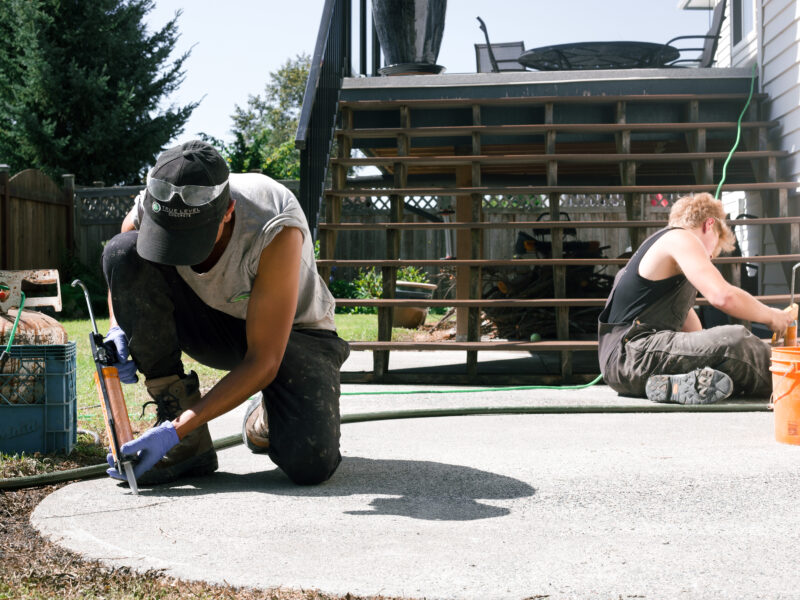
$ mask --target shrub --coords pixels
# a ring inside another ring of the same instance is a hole
[[[423,269],[411,266],[407,267],[404,267],[398,270],[397,276],[397,280],[399,280],[416,283],[429,283],[429,278],[427,273]]]
[[[92,305],[93,312],[97,318],[108,318],[107,288],[106,283],[99,265],[93,268],[80,262],[74,255],[63,255],[59,271],[61,283],[62,311],[54,317],[61,320],[76,319],[86,319],[89,315],[83,290],[79,287],[71,287],[71,282],[76,279],[80,279],[87,287]]]
[[[353,281],[356,288],[356,298],[361,298],[365,299],[382,297],[382,274],[373,267],[368,270],[359,269],[356,277]]]
[[[352,282],[341,279],[331,279],[329,288],[335,298],[347,298],[370,299],[382,297],[382,273],[372,266],[369,270],[359,269],[355,278]],[[428,274],[420,268],[410,267],[403,267],[397,271],[397,280],[418,283],[429,283]],[[336,314],[376,314],[377,308],[373,306],[368,307],[360,306],[354,307],[336,307]]]

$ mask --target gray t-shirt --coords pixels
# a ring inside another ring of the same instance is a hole
[[[286,187],[266,176],[258,174],[230,174],[231,197],[236,201],[234,227],[229,243],[217,263],[207,273],[197,273],[188,266],[176,266],[178,273],[206,304],[225,313],[241,319],[246,318],[250,292],[256,275],[262,251],[284,227],[296,227],[302,232],[303,238],[297,308],[293,323],[295,329],[309,328],[335,330],[334,315],[335,302],[326,285],[317,272],[312,239],[305,216],[297,200]],[[138,229],[142,211],[143,191],[135,200],[134,226]]]

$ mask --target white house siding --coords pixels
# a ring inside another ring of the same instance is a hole
[[[773,134],[772,141],[775,147],[788,151],[792,154],[782,163],[782,176],[800,181],[800,2],[796,0],[755,0],[755,30],[735,47],[731,47],[731,0],[726,9],[728,13],[723,25],[716,56],[716,67],[738,67],[749,66],[756,59],[759,64],[760,89],[770,96],[768,119],[781,120],[781,126]]]
[[[773,134],[772,142],[776,147],[790,152],[790,156],[781,161],[781,175],[790,180],[800,181],[800,7],[797,0],[762,0],[760,19],[761,57],[761,88],[771,99],[768,118],[780,121],[781,125]],[[765,271],[763,281],[765,293],[782,293],[785,280],[774,268]],[[776,252],[776,248],[772,246],[763,249],[771,253]],[[790,207],[791,214],[796,214],[796,207]]]
[[[728,0],[727,15],[722,27],[715,67],[745,67],[757,63],[761,91],[767,93],[771,100],[766,118],[780,121],[780,127],[772,131],[770,140],[773,148],[785,150],[791,154],[781,161],[781,178],[800,182],[800,0],[754,0],[754,31],[733,48],[732,45],[731,0]],[[786,280],[778,265],[760,265],[760,293],[769,294],[786,293]],[[745,255],[778,253],[770,228],[763,228],[763,239],[741,240]],[[740,196],[732,197],[725,207],[730,210],[738,199],[738,211],[763,216],[763,209],[759,196],[751,195],[745,199]],[[792,214],[798,214],[794,201],[789,209]]]
[[[800,4],[795,0],[763,0],[762,49],[762,90],[770,95],[771,100],[769,118],[781,120],[781,126],[776,134],[775,142],[777,146],[790,152],[790,156],[783,161],[782,168],[783,176],[800,181]]]
[[[720,36],[713,66],[721,68],[749,66],[757,60],[758,50],[757,19],[754,14],[753,20],[756,24],[752,31],[748,32],[743,40],[733,48],[732,43],[732,0],[727,0],[726,13],[721,27]],[[751,0],[756,4],[760,0]]]
[[[731,67],[731,31],[731,0],[728,0],[725,18],[722,24],[720,35],[715,57],[714,67],[725,68]]]

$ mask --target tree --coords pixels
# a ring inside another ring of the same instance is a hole
[[[310,57],[304,53],[293,59],[288,59],[278,71],[271,73],[263,95],[249,96],[246,107],[235,106],[233,117],[234,142],[224,150],[233,172],[242,172],[258,169],[275,178],[297,178],[299,174],[299,153],[294,147],[294,140],[310,65]]]
[[[189,53],[168,61],[178,37],[177,22],[180,12],[158,31],[149,34],[142,19],[153,8],[153,0],[4,0],[4,13],[0,24],[0,162],[8,163],[14,171],[34,166],[52,175],[73,173],[80,184],[100,180],[110,183],[130,183],[140,180],[144,170],[171,139],[180,134],[197,103],[162,110],[159,104],[183,82],[183,65]]]

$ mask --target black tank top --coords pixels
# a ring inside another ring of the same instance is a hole
[[[657,232],[644,241],[633,255],[624,269],[618,274],[611,293],[611,301],[604,309],[599,318],[602,323],[630,323],[646,308],[687,280],[684,275],[680,274],[661,280],[650,280],[643,277],[638,273],[640,262],[646,253],[660,237],[675,228],[666,228]]]

